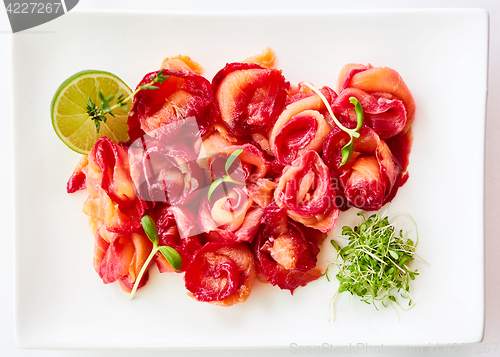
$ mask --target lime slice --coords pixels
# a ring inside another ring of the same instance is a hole
[[[97,106],[102,105],[97,95],[100,89],[105,99],[114,94],[113,99],[109,103],[111,107],[116,104],[119,94],[123,92],[123,98],[129,97],[132,93],[129,87],[119,78],[113,74],[108,72],[92,70],[84,70],[73,75],[61,84],[54,95],[51,106],[52,123],[55,131],[61,140],[71,149],[82,154],[88,154],[96,141],[103,136],[107,136],[116,143],[129,140],[127,123],[128,111],[118,106],[112,110],[113,116],[106,114],[106,122],[101,122],[98,134],[95,123],[87,113],[88,98]],[[132,106],[129,98],[125,104],[128,109]]]

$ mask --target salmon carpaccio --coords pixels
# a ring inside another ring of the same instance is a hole
[[[141,89],[134,97],[128,120],[130,141],[118,144],[105,137],[98,140],[89,154],[81,159],[67,183],[67,193],[87,189],[89,195],[83,210],[88,216],[95,243],[94,268],[105,284],[118,281],[124,291],[130,291],[153,246],[141,226],[141,217],[146,214],[153,218],[157,227],[160,245],[167,245],[177,250],[183,261],[178,273],[183,273],[188,295],[197,301],[228,307],[249,299],[255,279],[291,292],[320,278],[324,272],[317,266],[317,257],[323,242],[336,225],[340,213],[353,207],[369,211],[379,210],[392,199],[409,178],[408,167],[413,137],[411,126],[415,118],[415,102],[408,87],[398,72],[391,68],[351,63],[341,69],[335,91],[330,84],[336,79],[326,78],[317,92],[304,83],[290,84],[282,71],[275,67],[275,53],[268,48],[261,53],[236,62],[227,63],[211,80],[203,76],[203,67],[186,55],[165,58],[158,71],[147,73],[137,87],[150,83],[159,73],[167,79],[155,84],[156,89]],[[361,104],[365,119],[353,144],[353,153],[342,166],[342,149],[351,139],[335,122],[353,130],[358,120],[351,97]],[[175,271],[161,254],[157,253],[147,268],[157,267],[161,273]],[[138,286],[146,285],[147,275]]]

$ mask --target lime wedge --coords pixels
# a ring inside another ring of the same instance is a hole
[[[119,78],[113,74],[108,72],[92,70],[84,70],[73,75],[63,82],[57,90],[52,100],[51,109],[52,124],[57,135],[71,149],[82,154],[87,154],[100,137],[107,136],[116,143],[129,140],[127,123],[128,111],[118,106],[112,110],[113,115],[105,114],[106,122],[100,122],[100,128],[98,133],[95,123],[87,112],[88,98],[97,106],[102,105],[97,93],[101,91],[105,99],[114,94],[114,98],[109,103],[111,107],[116,104],[119,94],[123,93],[123,98],[129,97],[132,93],[129,87]],[[132,100],[128,99],[125,104],[127,109],[131,108]]]

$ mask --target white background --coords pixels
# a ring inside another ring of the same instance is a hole
[[[346,349],[342,355],[386,355],[401,356],[449,354],[460,356],[489,355],[500,355],[500,276],[500,238],[498,232],[497,223],[500,212],[498,205],[500,201],[500,165],[498,161],[500,142],[496,138],[500,132],[499,114],[500,108],[500,1],[496,0],[469,1],[431,0],[388,0],[384,1],[368,0],[321,1],[317,0],[302,1],[290,0],[286,1],[256,0],[243,2],[226,0],[209,1],[193,0],[184,2],[178,1],[145,1],[119,0],[113,1],[82,0],[73,11],[96,9],[115,9],[177,11],[188,11],[192,10],[213,12],[219,9],[244,10],[319,9],[364,9],[446,7],[473,7],[486,8],[490,14],[490,46],[489,89],[486,128],[485,177],[485,264],[486,308],[484,341],[480,344],[463,347],[461,353],[441,347],[437,351],[436,346],[427,346],[417,349],[401,349],[378,346],[372,346],[371,351],[365,348],[357,351]],[[0,201],[1,205],[0,224],[2,231],[0,249],[0,270],[3,280],[0,289],[0,356],[164,356],[248,356],[259,355],[272,356],[309,355],[296,349],[289,349],[266,351],[262,350],[182,351],[95,350],[75,351],[48,351],[20,350],[15,347],[13,322],[13,270],[12,189],[11,84],[11,64],[10,45],[12,35],[6,12],[0,9],[0,97],[1,119],[3,137],[0,142],[1,192]],[[464,205],[462,215],[466,217],[468,208]],[[462,294],[467,294],[466,283]],[[43,68],[34,68],[25,70],[43,70]],[[330,355],[338,353],[331,352],[320,355]],[[99,41],[104,39],[88,39]]]

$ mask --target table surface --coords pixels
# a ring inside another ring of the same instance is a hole
[[[210,1],[194,0],[187,2],[167,0],[108,0],[104,3],[98,0],[83,0],[71,11],[124,9],[135,10],[190,11],[194,9],[199,12],[211,12],[219,10],[256,10],[305,9],[309,10],[324,9],[392,9],[415,8],[483,8],[488,10],[490,15],[490,38],[489,83],[486,126],[485,163],[485,305],[485,331],[483,343],[468,346],[459,352],[448,346],[424,346],[417,348],[390,348],[382,346],[375,346],[371,349],[364,349],[361,353],[374,356],[383,355],[412,356],[417,354],[433,356],[450,354],[462,356],[487,355],[500,355],[500,278],[497,273],[500,269],[500,241],[498,237],[500,228],[496,223],[500,214],[500,167],[499,159],[500,141],[495,140],[496,133],[500,132],[500,100],[494,100],[500,96],[500,1],[496,0],[341,0],[311,0],[307,2],[296,0],[255,0],[248,2],[225,0],[214,0]],[[3,132],[7,134],[0,143],[0,167],[3,167],[0,176],[0,187],[4,187],[0,194],[1,209],[0,224],[3,229],[2,245],[0,251],[0,270],[3,274],[3,287],[0,291],[0,356],[101,356],[105,357],[122,356],[158,356],[165,355],[165,351],[111,350],[96,350],[70,351],[24,350],[16,348],[14,339],[13,288],[14,283],[13,230],[12,159],[11,90],[12,83],[11,72],[11,56],[10,52],[12,35],[6,12],[0,9],[0,106],[3,110],[1,118]],[[318,354],[290,348],[279,350],[221,350],[199,351],[194,350],[172,351],[168,355],[183,356],[251,356],[255,355],[278,356]],[[357,354],[352,350],[346,348],[338,354]]]

